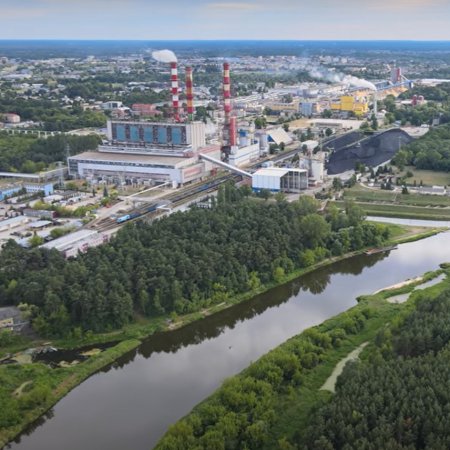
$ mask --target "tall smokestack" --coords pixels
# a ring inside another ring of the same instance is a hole
[[[230,68],[229,63],[225,62],[223,65],[223,87],[224,109],[224,116],[223,143],[225,146],[230,145],[230,126],[231,104],[231,96],[230,73]]]
[[[186,81],[185,79],[186,87],[187,108],[188,120],[192,121],[194,116],[193,97],[193,86],[192,67],[186,67],[185,71]]]
[[[230,147],[236,146],[237,144],[237,117],[233,115],[233,116],[230,117],[229,136],[229,143]]]
[[[172,62],[170,63],[171,69],[171,89],[172,99],[173,113],[175,121],[179,122],[179,109],[178,86],[178,77],[177,62]]]

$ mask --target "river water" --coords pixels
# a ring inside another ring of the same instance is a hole
[[[96,450],[100,449],[121,450],[127,448],[135,450],[148,450],[154,446],[170,425],[183,416],[220,386],[224,379],[239,372],[262,355],[303,330],[317,324],[355,305],[357,297],[437,268],[441,262],[450,261],[450,231],[424,240],[401,245],[391,252],[369,256],[361,255],[320,269],[283,286],[276,288],[249,301],[172,332],[153,335],[137,349],[121,358],[117,362],[92,376],[62,399],[48,414],[8,447],[15,450]]]

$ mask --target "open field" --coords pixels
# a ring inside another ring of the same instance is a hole
[[[430,220],[440,220],[445,221],[450,220],[450,209],[435,207],[425,207],[401,205],[389,204],[383,204],[361,203],[357,202],[367,215],[389,217]],[[340,208],[344,208],[344,202],[333,202]]]
[[[418,187],[421,180],[424,186],[432,186],[437,185],[442,186],[446,186],[450,185],[450,173],[427,170],[420,170],[416,169],[412,166],[407,166],[403,172],[401,172],[401,176],[405,175],[407,171],[413,172],[414,176],[406,179],[408,185],[413,185],[415,180]]]
[[[358,184],[353,187],[344,191],[344,198],[350,200],[357,202],[391,203],[401,205],[427,206],[450,207],[450,196],[411,194],[402,194],[398,192],[367,188]]]

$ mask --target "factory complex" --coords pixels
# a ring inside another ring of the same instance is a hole
[[[186,68],[187,107],[185,112],[179,107],[178,94],[179,94],[177,64],[172,61],[171,66],[172,102],[172,120],[165,122],[156,122],[140,120],[109,120],[107,126],[107,141],[98,147],[97,151],[85,152],[68,158],[69,175],[74,178],[86,179],[94,184],[101,181],[125,184],[139,184],[150,185],[166,183],[175,187],[201,180],[213,174],[219,165],[231,169],[249,165],[268,153],[270,142],[279,145],[292,143],[292,139],[281,127],[270,130],[256,130],[252,124],[238,129],[237,118],[232,109],[229,68],[229,63],[223,63],[223,121],[221,141],[212,139],[207,142],[205,122],[194,120],[192,69]],[[292,182],[288,184],[297,190],[306,183]]]

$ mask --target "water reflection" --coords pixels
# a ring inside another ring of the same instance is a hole
[[[87,380],[57,404],[54,408],[54,417],[32,431],[31,436],[23,435],[20,444],[12,444],[11,448],[23,450],[47,450],[63,448],[69,450],[107,448],[111,450],[130,448],[138,450],[151,448],[165,432],[170,424],[189,412],[192,407],[214,391],[225,378],[240,371],[263,354],[306,328],[317,324],[353,306],[357,297],[437,268],[440,263],[448,259],[450,233],[445,233],[425,240],[399,246],[398,250],[369,256],[359,256],[325,267],[283,286],[195,323],[169,333],[159,333],[146,340],[139,348],[125,355],[113,364]]]

